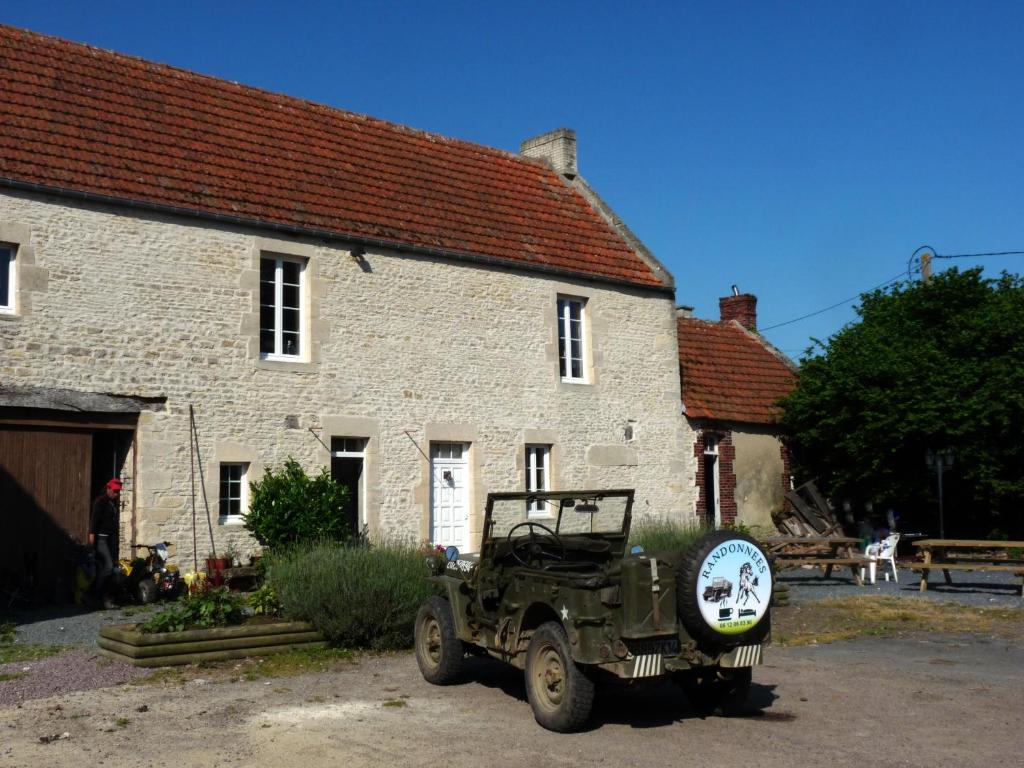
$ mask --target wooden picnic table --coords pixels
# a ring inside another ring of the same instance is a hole
[[[1024,558],[1010,550],[1024,550],[1024,541],[1007,541],[948,539],[926,539],[912,543],[914,547],[918,548],[923,556],[923,561],[912,566],[912,570],[922,574],[920,591],[927,591],[928,575],[931,570],[942,570],[946,584],[951,585],[952,581],[950,574],[950,570],[971,571],[1012,572],[1021,578],[1021,595],[1024,596]]]
[[[849,537],[825,537],[775,536],[763,540],[768,556],[774,560],[775,571],[807,565],[824,568],[823,578],[830,578],[835,567],[846,567],[850,569],[854,582],[859,586],[863,585],[860,569],[865,563],[864,557],[857,552],[861,539]]]

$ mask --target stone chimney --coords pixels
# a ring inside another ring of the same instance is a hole
[[[675,309],[677,319],[678,318],[694,318],[694,307],[689,305],[678,305]]]
[[[544,159],[558,173],[571,178],[577,176],[576,135],[574,129],[560,128],[523,141],[520,146],[520,154],[525,157]]]
[[[752,294],[741,294],[735,284],[732,288],[732,295],[720,298],[719,302],[721,322],[726,322],[732,320],[736,320],[750,331],[756,331],[757,325],[757,315],[756,311],[757,297]]]

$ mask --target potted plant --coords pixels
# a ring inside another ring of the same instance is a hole
[[[215,587],[223,584],[224,579],[223,572],[231,566],[231,560],[223,556],[218,556],[214,553],[209,553],[206,558],[207,576]]]

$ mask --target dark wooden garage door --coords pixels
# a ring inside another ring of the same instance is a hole
[[[48,601],[66,599],[72,567],[68,558],[72,538],[82,543],[87,537],[93,436],[90,432],[42,428],[27,428],[0,426],[0,569],[7,577],[22,580],[33,577],[35,598]]]

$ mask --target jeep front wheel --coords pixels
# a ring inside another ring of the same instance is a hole
[[[461,674],[464,658],[464,647],[455,630],[454,620],[449,602],[441,597],[433,596],[425,601],[418,611],[414,629],[416,659],[422,675],[429,682],[436,685],[447,685],[457,681]]]
[[[542,726],[555,732],[567,732],[579,729],[589,718],[594,696],[594,684],[576,665],[572,658],[567,637],[561,625],[556,622],[549,622],[540,626],[534,633],[528,646],[525,670],[527,695],[536,720]]]

